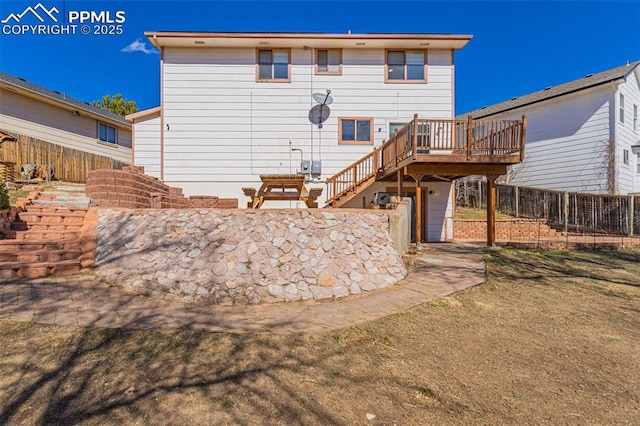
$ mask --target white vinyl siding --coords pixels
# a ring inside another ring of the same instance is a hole
[[[386,139],[389,122],[409,122],[417,112],[424,118],[449,119],[453,117],[453,72],[451,50],[429,50],[429,84],[415,85],[384,83],[385,53],[383,49],[344,49],[342,75],[318,75],[313,72],[315,53],[311,50],[291,49],[291,84],[255,82],[255,49],[165,48],[163,78],[164,147],[164,177],[169,185],[181,187],[187,195],[210,194],[244,200],[241,187],[259,186],[259,174],[295,173],[300,161],[299,153],[291,153],[291,148],[302,148],[304,160],[322,160],[322,181],[371,151],[372,145],[338,145],[338,117],[372,117],[374,146],[378,146]],[[316,103],[310,95],[315,92],[325,93],[328,88],[332,91],[331,114],[321,130],[309,122],[308,112]]]
[[[629,117],[624,124],[616,121],[616,130],[617,156],[618,154],[617,164],[618,172],[616,177],[619,194],[636,193],[640,192],[640,177],[638,175],[636,166],[632,165],[628,166],[624,165],[623,150],[631,151],[632,146],[640,143],[640,132],[633,127],[633,117]],[[625,82],[621,83],[618,87],[618,95],[624,97],[626,105],[631,106],[636,105],[640,105],[640,85],[637,77],[638,71],[628,74]],[[632,109],[628,108],[630,113],[634,113]],[[633,163],[633,159],[630,159],[629,163]]]
[[[134,164],[138,166],[143,166],[146,174],[157,178],[161,178],[160,169],[160,112],[135,121],[133,126],[135,134],[134,145]]]
[[[608,184],[606,165],[608,161],[608,152],[612,136],[610,121],[610,113],[613,109],[611,92],[606,86],[594,89],[582,91],[556,99],[546,101],[508,113],[490,116],[486,119],[520,119],[523,114],[527,114],[527,137],[524,161],[520,164],[510,167],[507,179],[509,184],[557,190],[596,193],[606,193]]]
[[[131,163],[132,159],[131,144],[131,128],[124,126],[118,128],[118,146],[112,146],[106,143],[101,143],[98,138],[98,119],[86,116],[81,111],[79,116],[74,115],[71,111],[21,95],[12,91],[0,90],[0,129],[29,136],[55,144],[104,156],[126,163]]]

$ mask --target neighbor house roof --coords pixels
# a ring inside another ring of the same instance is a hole
[[[471,39],[472,35],[432,34],[350,34],[300,33],[261,33],[211,32],[145,32],[145,35],[155,47],[182,47],[186,46],[195,47],[257,47],[266,48],[270,47],[311,48],[392,48],[415,49],[462,49]]]
[[[133,123],[144,118],[151,117],[161,112],[161,106],[151,108],[144,110],[138,111],[138,112],[126,115],[125,118],[128,121]]]
[[[584,77],[570,82],[551,87],[523,96],[515,97],[510,100],[482,108],[468,113],[462,114],[457,117],[462,118],[470,115],[479,119],[534,104],[544,101],[584,90],[605,84],[625,78],[628,74],[632,72],[640,65],[640,60],[632,63],[594,74],[588,74]]]
[[[7,87],[12,88],[16,91],[30,96],[31,97],[40,99],[56,105],[63,106],[67,109],[83,112],[101,119],[127,127],[132,125],[123,118],[118,115],[108,111],[103,110],[88,103],[69,97],[64,94],[29,82],[24,79],[0,72],[0,87]]]

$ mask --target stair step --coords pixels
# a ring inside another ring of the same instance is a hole
[[[9,250],[11,251],[0,250],[0,263],[9,263],[13,262],[17,263],[48,262],[55,262],[67,260],[78,260],[78,259],[82,252],[79,248],[74,249],[49,250],[47,249],[33,250]]]
[[[88,208],[90,204],[91,200],[90,198],[86,198],[78,201],[68,201],[50,200],[36,199],[32,200],[32,205],[53,206],[63,206],[84,208]]]
[[[38,250],[56,250],[75,249],[79,249],[81,245],[81,239],[53,240],[25,240],[7,239],[5,240],[0,240],[0,251],[5,251],[22,250],[26,251],[31,250],[37,251]]]
[[[40,231],[15,231],[9,230],[4,232],[7,239],[22,240],[52,240],[59,239],[63,240],[78,239],[80,236],[80,231],[69,230],[59,231],[54,230]]]
[[[54,274],[59,275],[78,272],[81,270],[80,260],[64,260],[55,262],[36,262],[32,263],[14,262],[0,262],[0,279],[23,278],[35,278]]]
[[[33,213],[43,212],[54,213],[60,212],[61,213],[73,212],[86,214],[89,209],[88,207],[66,206],[46,205],[35,205],[31,204],[31,205],[26,206],[26,212]]]

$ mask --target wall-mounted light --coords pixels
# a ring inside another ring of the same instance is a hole
[[[634,145],[631,146],[631,150],[634,155],[636,155],[640,153],[640,141],[638,141],[638,143]]]
[[[79,111],[75,110],[74,112],[73,110],[73,115],[77,117],[81,115],[80,114]]]
[[[436,192],[433,190],[429,190],[428,193],[430,195],[436,195]]]

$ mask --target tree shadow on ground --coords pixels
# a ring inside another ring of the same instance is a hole
[[[506,248],[498,250],[487,250],[485,257],[485,261],[498,268],[499,273],[503,274],[516,281],[541,284],[550,283],[555,279],[576,278],[582,278],[599,281],[606,283],[640,286],[640,252],[628,251],[542,251],[511,249]]]

